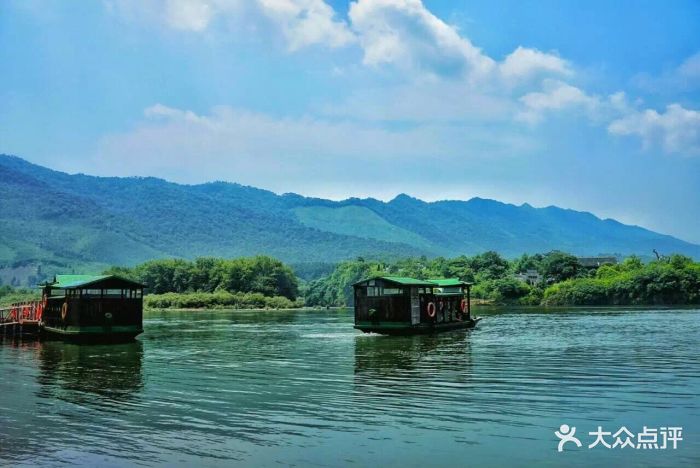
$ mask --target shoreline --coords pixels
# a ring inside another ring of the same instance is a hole
[[[352,307],[342,307],[338,306],[328,307],[307,307],[275,308],[254,308],[256,307],[246,308],[224,307],[219,306],[219,307],[184,308],[170,307],[164,308],[144,307],[144,312],[163,311],[244,311],[263,311],[267,312],[282,311],[315,311],[338,310],[350,309]]]
[[[657,304],[635,305],[560,305],[553,306],[483,303],[475,306],[474,308],[488,311],[492,309],[510,309],[520,311],[538,311],[579,310],[611,310],[609,309],[642,310],[660,309],[676,310],[681,309],[696,310],[700,309],[700,304]],[[214,311],[234,311],[238,312],[249,311],[274,312],[280,311],[307,311],[312,312],[352,310],[352,306],[335,306],[331,307],[305,307],[283,308],[243,308],[221,307],[185,308],[158,308],[144,307],[144,312],[178,312],[189,311],[193,312]]]

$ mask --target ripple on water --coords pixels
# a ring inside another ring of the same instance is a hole
[[[156,464],[169,465],[250,463],[327,464],[331,460],[344,460],[338,464],[454,464],[468,453],[471,462],[486,464],[497,459],[509,464],[556,463],[552,430],[564,422],[576,422],[589,431],[604,423],[642,427],[678,424],[697,435],[700,418],[700,363],[697,353],[700,312],[696,310],[631,311],[607,310],[539,313],[490,311],[476,330],[415,337],[387,337],[355,333],[349,313],[292,311],[252,313],[231,311],[160,313],[146,317],[144,335],[134,343],[100,346],[71,345],[58,342],[1,342],[0,347],[0,437],[2,456],[12,464]],[[677,460],[700,461],[698,438],[689,437]],[[585,461],[619,462],[613,452],[590,452]],[[633,455],[640,464],[659,464],[652,454]]]

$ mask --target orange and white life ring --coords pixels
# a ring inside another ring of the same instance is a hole
[[[64,322],[66,320],[68,311],[68,303],[66,302],[64,302],[61,309],[61,318]]]
[[[427,306],[427,313],[430,318],[431,318],[435,317],[436,313],[436,308],[434,303],[433,302],[429,302]]]
[[[466,299],[462,299],[460,304],[460,308],[463,313],[466,312],[467,306],[467,301]]]

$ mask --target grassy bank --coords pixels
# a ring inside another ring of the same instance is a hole
[[[8,306],[13,303],[40,299],[41,296],[38,290],[22,289],[15,289],[8,286],[0,286],[0,306]]]
[[[542,303],[548,306],[583,305],[685,305],[700,304],[700,264],[682,256],[673,256],[667,260],[651,262],[645,265],[633,257],[617,265],[606,265],[599,268],[593,277],[572,279],[549,286],[544,292]]]
[[[222,308],[245,309],[286,309],[303,307],[304,301],[299,299],[293,301],[283,296],[266,296],[260,293],[230,293],[225,290],[212,293],[170,293],[146,295],[144,299],[144,307],[154,309],[199,309]]]

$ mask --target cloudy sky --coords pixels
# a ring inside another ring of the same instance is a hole
[[[485,197],[518,204],[553,205],[584,210],[700,243],[700,1],[557,1],[357,0],[107,0],[101,1],[3,0],[0,4],[0,150],[58,170],[101,175],[151,175],[185,183],[226,180],[273,190],[338,199],[354,196],[390,199],[401,191],[428,200]]]

